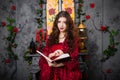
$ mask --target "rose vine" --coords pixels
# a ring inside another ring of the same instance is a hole
[[[6,50],[7,48],[7,56],[9,56],[5,59],[5,63],[10,63],[10,59],[18,60],[18,56],[17,55],[14,51],[13,48],[17,48],[17,43],[15,41],[16,36],[18,32],[18,29],[15,25],[15,20],[14,16],[16,15],[14,15],[16,11],[16,4],[15,6],[12,0],[10,1],[12,4],[12,6],[10,6],[10,10],[6,11],[10,14],[8,15],[10,16],[6,17],[6,22],[4,21],[1,22],[1,26],[3,27],[7,27],[6,28],[8,32],[8,36],[4,38],[6,39],[8,44]]]

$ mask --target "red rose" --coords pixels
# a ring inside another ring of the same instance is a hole
[[[5,59],[5,63],[10,63],[11,62],[10,59]]]
[[[115,48],[115,46],[113,45],[109,45],[109,48]]]
[[[44,29],[41,30],[42,34],[42,40],[44,40]]]
[[[50,10],[49,8],[49,14],[51,15],[55,14],[55,9],[51,8]]]
[[[79,6],[82,7],[82,3],[79,3]]]
[[[11,6],[12,11],[13,10],[16,10],[16,6]]]
[[[3,27],[6,26],[6,22],[1,22],[1,24]]]
[[[43,8],[43,5],[42,4],[38,5],[41,7],[39,8]]]
[[[107,74],[112,72],[112,70],[111,69],[107,69],[106,72]]]
[[[41,41],[40,40],[40,36],[39,32],[36,32],[36,40],[39,44]]]
[[[12,47],[14,47],[14,44],[9,45]]]
[[[39,52],[40,48],[39,46],[38,46],[36,46],[36,50],[38,50]]]
[[[87,55],[83,58],[86,60],[90,59],[89,58],[89,55]]]
[[[41,43],[41,41],[44,41],[44,29],[42,28],[38,31],[36,31],[36,41],[39,43]]]
[[[46,29],[46,44],[48,41],[48,31]]]
[[[90,8],[94,8],[95,6],[95,4],[94,3],[90,3]]]
[[[16,27],[14,27],[13,30],[13,32],[17,33],[18,32],[18,28]]]
[[[66,11],[70,14],[72,14],[72,9],[70,8],[65,8]]]
[[[108,29],[104,26],[103,27],[102,25],[100,30],[102,31],[106,31]]]
[[[90,15],[86,15],[86,19],[90,19]]]
[[[85,73],[85,77],[88,78],[88,73]]]

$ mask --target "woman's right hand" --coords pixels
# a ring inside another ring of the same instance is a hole
[[[50,58],[57,56],[61,56],[59,55],[64,54],[63,51],[58,49],[59,50],[55,50],[52,54],[51,52],[48,56]]]
[[[55,56],[61,56],[59,55],[64,54],[62,50],[58,49],[59,50],[54,51]]]
[[[54,57],[55,55],[55,53],[51,53],[47,56],[50,58]]]

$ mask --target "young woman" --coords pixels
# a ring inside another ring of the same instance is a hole
[[[78,42],[79,38],[78,37],[77,30],[75,28],[77,27],[75,27],[72,19],[68,12],[64,11],[60,11],[62,12],[59,12],[56,16],[55,20],[53,24],[52,32],[49,36],[48,42],[47,44],[42,51],[42,53],[43,53],[50,58],[52,58],[60,55],[65,53],[69,53],[71,58],[72,59],[66,62],[58,63],[51,63],[44,58],[42,57],[40,57],[39,65],[40,67],[40,80],[82,80],[82,75],[80,71],[80,65],[78,61]]]

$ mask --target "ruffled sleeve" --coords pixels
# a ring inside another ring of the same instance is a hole
[[[44,57],[40,56],[39,63],[40,70],[41,69],[45,68],[43,67],[48,67],[48,64]],[[49,52],[48,47],[44,47],[42,51],[41,52],[45,54],[47,56]]]
[[[49,73],[50,75],[50,67],[49,67],[47,62],[45,58],[41,56],[40,55],[39,64],[38,62],[40,69],[40,73],[41,71],[40,76],[40,80],[48,80],[50,76]],[[42,51],[41,52],[45,54],[47,57],[49,53],[49,48],[48,47],[44,47]]]
[[[69,70],[72,70],[79,69],[79,68],[78,64],[79,66],[78,59],[78,47],[79,49],[78,45],[78,41],[76,40],[74,44],[74,50],[70,53],[71,59],[70,61],[64,63],[65,67]]]

